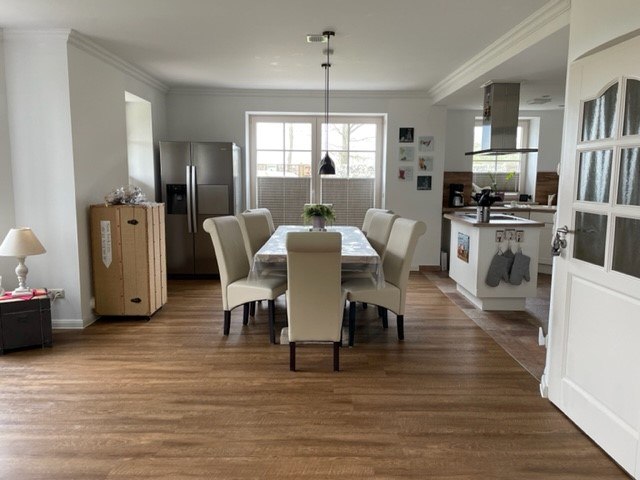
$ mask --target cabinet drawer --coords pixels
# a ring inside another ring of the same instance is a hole
[[[3,315],[1,324],[2,334],[2,347],[5,349],[10,349],[43,344],[43,334],[40,313],[39,311],[29,311],[25,312],[19,312]]]

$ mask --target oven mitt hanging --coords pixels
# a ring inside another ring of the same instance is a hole
[[[516,285],[520,285],[523,279],[530,282],[530,276],[529,272],[530,262],[531,258],[520,251],[518,251],[515,255],[513,262],[509,279],[509,283]]]
[[[514,258],[507,256],[499,251],[494,256],[489,267],[485,282],[488,286],[495,287],[499,285],[500,281],[509,276],[509,268]]]
[[[511,246],[509,246],[506,251],[501,255],[506,258],[508,262],[505,268],[501,279],[508,283],[510,280],[510,275],[513,263],[514,263],[515,255],[513,251],[511,250]]]

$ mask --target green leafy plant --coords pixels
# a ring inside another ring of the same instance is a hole
[[[305,224],[310,223],[313,217],[321,217],[328,221],[335,221],[335,214],[332,209],[332,208],[327,205],[321,204],[309,204],[305,206],[303,212],[301,216],[304,220]]]

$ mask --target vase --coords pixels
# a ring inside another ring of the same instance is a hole
[[[326,220],[324,217],[320,216],[313,216],[312,219],[312,225],[314,230],[325,230]]]

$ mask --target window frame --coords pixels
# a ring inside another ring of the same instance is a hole
[[[525,191],[526,187],[528,160],[528,154],[520,153],[520,171],[517,189],[515,192],[504,192],[507,194],[516,194]],[[528,148],[530,141],[531,118],[522,117],[518,119],[518,127],[522,128],[522,144],[516,148]],[[483,126],[482,117],[475,117],[473,140],[475,146],[475,128]],[[473,176],[473,163],[474,163],[481,158],[492,158],[490,155],[476,156],[475,154],[472,158],[472,178]],[[494,158],[500,156],[493,155],[493,162],[497,163],[501,161]],[[515,160],[510,160],[510,162],[515,162]]]
[[[249,149],[249,157],[246,163],[248,167],[247,184],[247,203],[250,208],[256,208],[257,192],[257,123],[312,123],[311,189],[310,194],[310,203],[322,203],[321,192],[321,177],[318,173],[320,158],[324,153],[322,141],[322,129],[325,122],[325,115],[321,113],[313,114],[278,113],[270,112],[266,113],[252,112],[247,114]],[[341,114],[329,116],[329,123],[367,123],[376,125],[375,175],[374,184],[374,208],[381,208],[384,203],[383,195],[384,169],[384,130],[386,123],[386,117],[381,114]]]

